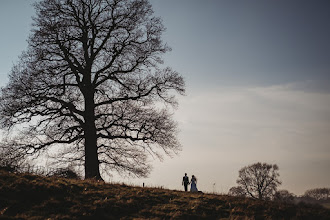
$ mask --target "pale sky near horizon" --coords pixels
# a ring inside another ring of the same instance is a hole
[[[148,179],[120,179],[116,175],[112,181],[125,181],[133,184],[155,186],[182,190],[181,181],[185,172],[196,175],[198,179],[198,188],[203,191],[223,193],[227,193],[229,188],[236,185],[239,169],[256,162],[276,163],[279,167],[280,177],[283,183],[280,187],[301,196],[308,189],[319,187],[330,187],[330,17],[330,0],[279,0],[275,1],[257,0],[151,0],[156,15],[162,17],[166,30],[162,39],[174,49],[164,56],[166,66],[170,66],[184,76],[187,86],[187,96],[178,97],[179,107],[175,114],[180,130],[179,137],[183,147],[182,152],[173,158],[165,157],[163,162],[153,161],[154,168]],[[4,86],[8,80],[7,75],[20,54],[26,47],[34,10],[31,4],[35,0],[0,0],[0,86]]]

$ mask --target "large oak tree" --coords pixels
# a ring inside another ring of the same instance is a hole
[[[177,126],[172,117],[171,109],[177,105],[173,91],[184,95],[184,81],[181,75],[169,68],[160,68],[162,61],[161,56],[171,49],[160,38],[165,29],[160,18],[154,16],[152,8],[148,0],[43,0],[35,4],[36,14],[31,35],[28,40],[28,49],[21,55],[20,60],[12,69],[9,82],[1,91],[0,104],[1,127],[11,131],[6,144],[28,154],[35,154],[49,148],[64,149],[66,154],[58,159],[63,159],[65,155],[72,160],[84,161],[85,178],[101,178],[100,166],[108,170],[126,171],[144,177],[149,171],[148,155],[160,157],[163,153],[170,154],[181,149],[177,137]],[[24,128],[18,133],[14,128],[20,125]]]

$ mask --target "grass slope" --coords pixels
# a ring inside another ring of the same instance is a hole
[[[290,204],[285,204],[219,195],[196,193],[190,193],[154,188],[148,188],[134,187],[117,184],[108,184],[97,182],[76,180],[59,178],[50,178],[28,174],[21,174],[9,173],[0,169],[0,219],[147,219],[260,219],[330,219],[330,210],[314,206],[297,206]]]

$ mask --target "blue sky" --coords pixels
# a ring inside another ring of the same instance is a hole
[[[230,187],[235,185],[239,169],[254,162],[278,163],[283,184],[280,189],[287,189],[296,194],[303,194],[305,190],[317,187],[330,187],[330,177],[328,173],[330,163],[330,2],[326,0],[278,0],[274,1],[260,0],[151,0],[156,15],[161,17],[167,29],[162,38],[174,49],[164,56],[166,66],[171,66],[185,77],[187,85],[187,95],[179,98],[179,107],[175,114],[181,131],[179,135],[184,150],[174,158],[165,158],[164,162],[153,161],[154,169],[148,179],[124,179],[114,176],[113,181],[123,181],[139,184],[145,183],[152,186],[162,186],[173,189],[181,189],[181,179],[184,173],[197,175],[199,190],[226,193]],[[33,13],[32,0],[0,0],[0,25],[1,29],[0,42],[0,86],[6,85],[8,72],[20,53],[26,48]]]

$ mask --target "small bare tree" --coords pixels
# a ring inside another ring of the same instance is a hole
[[[42,0],[34,5],[37,13],[34,19],[34,27],[28,41],[28,50],[22,55],[18,64],[13,67],[8,85],[0,91],[0,123],[2,128],[11,129],[24,124],[23,131],[11,133],[10,145],[29,154],[37,154],[52,147],[57,152],[61,150],[64,154],[57,159],[68,159],[72,161],[83,161],[85,170],[85,178],[101,179],[100,167],[109,170],[124,171],[140,176],[146,176],[150,170],[148,155],[159,157],[164,153],[169,154],[180,150],[180,144],[177,139],[176,123],[172,119],[171,107],[176,107],[175,93],[184,94],[184,81],[180,74],[170,68],[161,69],[158,64],[162,64],[161,56],[171,49],[160,39],[165,29],[160,18],[154,16],[152,8],[148,0]]]
[[[265,163],[260,163],[260,162],[242,168],[239,172],[239,176],[237,182],[239,186],[237,188],[244,191],[245,195],[257,199],[271,199],[274,195],[278,186],[282,183],[278,178],[279,176],[278,170],[280,170],[276,164],[273,165]]]

